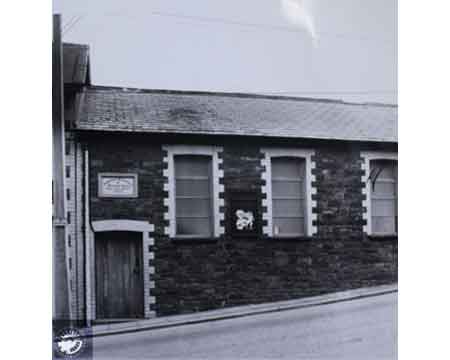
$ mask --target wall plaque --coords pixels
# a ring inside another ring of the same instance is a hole
[[[256,192],[248,191],[234,191],[229,194],[229,210],[230,212],[228,217],[229,227],[233,236],[238,236],[247,237],[258,236],[260,233],[260,226],[258,206],[258,201]]]
[[[98,196],[105,198],[136,198],[138,194],[138,181],[137,174],[119,173],[100,173],[98,176]]]

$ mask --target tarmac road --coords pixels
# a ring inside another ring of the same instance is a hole
[[[262,359],[266,358],[287,359],[337,359],[380,360],[397,358],[397,292],[362,299],[272,313],[165,329],[153,330],[94,338],[94,359],[213,359]]]

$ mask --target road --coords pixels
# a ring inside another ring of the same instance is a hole
[[[240,318],[172,328],[94,338],[94,360],[101,359],[226,359],[262,359],[266,358],[287,359],[344,359],[373,360],[396,359],[397,347],[397,293],[338,303]]]

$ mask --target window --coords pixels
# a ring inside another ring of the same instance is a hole
[[[360,153],[363,160],[361,165],[363,170],[362,181],[364,183],[363,194],[365,197],[362,204],[363,208],[363,218],[366,222],[363,226],[363,232],[369,235],[396,235],[398,232],[397,187],[397,153],[393,152],[369,151],[364,151]]]
[[[163,145],[163,150],[168,154],[163,157],[164,166],[163,175],[165,179],[164,190],[166,194],[164,201],[166,208],[164,218],[167,222],[164,233],[172,238],[216,238],[224,234],[224,215],[223,211],[224,203],[224,185],[219,183],[223,176],[223,171],[220,167],[222,160],[220,155],[223,149],[217,146],[183,145]]]
[[[263,219],[266,223],[263,227],[263,234],[270,237],[288,237],[313,236],[317,231],[317,227],[314,223],[317,219],[317,214],[313,214],[313,210],[317,205],[313,197],[316,193],[315,182],[315,177],[312,173],[316,163],[312,160],[315,151],[307,149],[279,148],[264,148],[260,150],[264,155],[261,161],[261,166],[265,169],[262,173],[262,179],[264,183],[262,187],[262,193],[267,197],[262,201],[263,209]]]
[[[370,173],[369,177],[371,189],[371,216],[372,234],[381,234],[379,235],[393,234],[397,234],[397,162],[392,160],[372,160],[370,163]]]
[[[211,166],[212,160],[210,156],[194,155],[178,155],[174,157],[175,171],[175,197],[176,219],[176,235],[185,236],[212,236],[213,232],[212,215],[212,199],[211,195],[212,191],[211,170]]]
[[[271,162],[272,178],[272,203],[273,225],[273,236],[299,236],[305,234],[305,160],[297,158],[280,157],[278,158],[272,158]]]

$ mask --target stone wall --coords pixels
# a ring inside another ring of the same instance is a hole
[[[367,286],[397,282],[397,239],[368,239],[362,232],[362,193],[360,147],[342,144],[315,143],[307,146],[317,151],[314,158],[317,192],[317,219],[318,233],[316,237],[284,240],[261,237],[253,238],[232,238],[225,227],[225,236],[218,240],[173,240],[164,235],[164,226],[168,226],[164,219],[164,203],[163,152],[160,146],[166,141],[134,136],[109,137],[104,136],[89,140],[90,172],[90,208],[91,220],[112,219],[125,219],[146,220],[155,225],[154,274],[155,287],[151,295],[156,297],[155,310],[159,316],[219,308],[229,306],[289,299]],[[267,142],[219,142],[215,140],[214,145],[223,146],[223,162],[225,194],[225,200],[231,190],[253,190],[257,192],[261,206],[262,171],[260,147],[267,147]],[[99,172],[133,172],[139,175],[139,196],[135,199],[101,199],[97,197],[97,177]],[[224,212],[228,211],[226,200]]]
[[[350,148],[335,146],[334,147],[322,148],[316,149],[316,154],[314,158],[317,167],[312,171],[316,176],[317,195],[314,196],[317,201],[317,216],[318,236],[325,237],[337,237],[341,238],[362,237],[362,232],[363,220],[362,215],[363,211],[362,204],[363,198],[362,191],[363,185],[361,181],[362,174],[360,153],[359,148]]]

